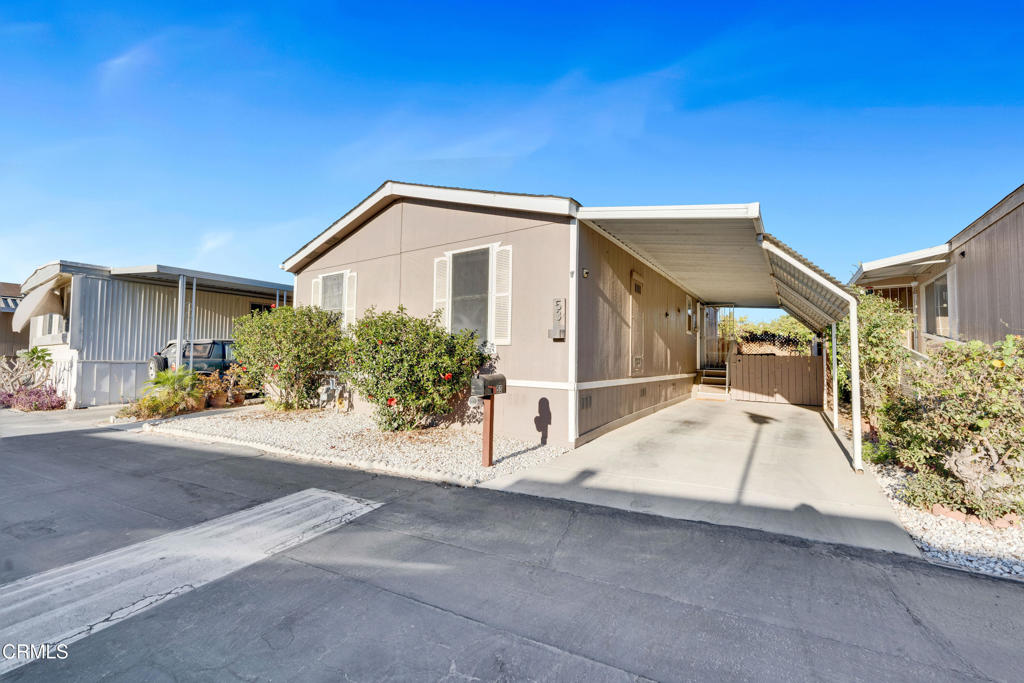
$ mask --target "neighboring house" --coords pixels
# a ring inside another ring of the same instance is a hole
[[[912,348],[923,352],[949,340],[979,340],[991,343],[1011,334],[1024,334],[1024,185],[1022,185],[945,243],[913,252],[862,263],[849,283],[899,301],[903,307],[914,312],[918,327],[908,341]]]
[[[585,207],[569,197],[502,193],[388,182],[291,256],[281,266],[295,275],[295,303],[339,310],[351,321],[371,306],[381,311],[402,306],[418,317],[439,309],[447,329],[475,329],[497,355],[497,370],[507,376],[509,392],[495,400],[497,431],[511,436],[577,445],[641,416],[690,397],[702,372],[728,364],[715,334],[720,306],[783,308],[818,332],[846,315],[855,301],[845,287],[764,231],[758,204],[639,207]],[[808,360],[818,378],[812,402],[822,405],[822,358]]]
[[[288,285],[158,265],[122,268],[114,268],[57,260],[37,268],[21,287],[24,297],[10,326],[16,331],[29,330],[29,345],[49,348],[54,359],[53,376],[58,389],[67,395],[69,408],[125,402],[137,398],[147,377],[147,360],[171,339],[231,338],[234,318],[289,301],[292,288]]]
[[[15,283],[0,282],[0,356],[15,356],[17,352],[28,348],[28,332],[14,332],[12,328],[12,319],[21,299],[21,286]]]

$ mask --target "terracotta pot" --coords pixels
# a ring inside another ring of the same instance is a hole
[[[208,396],[208,404],[210,408],[224,408],[227,403],[227,394],[224,392],[217,392],[219,393],[212,394]]]
[[[231,403],[236,406],[244,404],[245,397],[244,393],[239,393],[231,395]]]

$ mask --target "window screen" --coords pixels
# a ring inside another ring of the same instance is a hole
[[[489,275],[490,249],[484,249],[455,253],[451,257],[452,268],[451,279],[451,331],[468,330],[475,330],[480,341],[487,341],[489,317]]]
[[[343,311],[345,306],[345,273],[337,273],[339,274],[326,275],[322,276],[322,308],[328,310]]]

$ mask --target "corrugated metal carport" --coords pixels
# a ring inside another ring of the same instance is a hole
[[[758,203],[739,204],[663,206],[580,207],[577,219],[615,242],[680,287],[694,293],[707,305],[732,305],[740,307],[780,307],[812,329],[823,333],[830,328],[835,349],[836,321],[849,316],[851,326],[852,406],[854,426],[861,423],[857,326],[857,298],[851,290],[777,238],[765,232]],[[832,353],[832,425],[837,429],[838,415],[835,353]],[[854,429],[854,469],[862,471],[862,448],[860,430]]]

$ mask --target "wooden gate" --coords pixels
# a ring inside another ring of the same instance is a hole
[[[814,406],[821,406],[823,398],[823,362],[820,356],[735,355],[730,356],[730,398],[734,400],[781,403]]]

